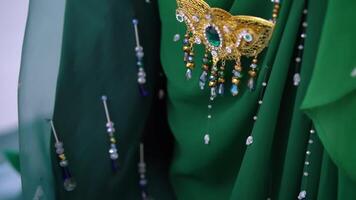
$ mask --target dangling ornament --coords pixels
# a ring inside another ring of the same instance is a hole
[[[206,51],[203,60],[203,70],[199,80],[200,89],[204,89],[208,76],[211,96],[214,97],[218,94],[222,95],[224,92],[225,61],[232,60],[236,63],[238,69],[233,70],[232,86],[230,91],[233,96],[237,96],[239,89],[238,87],[242,73],[240,61],[242,56],[254,58],[249,71],[248,70],[249,77],[247,85],[250,90],[254,90],[257,73],[257,57],[262,50],[267,46],[273,31],[279,5],[273,9],[273,20],[269,21],[264,19],[252,16],[233,16],[228,12],[218,8],[212,8],[203,0],[177,0],[178,7],[176,11],[176,17],[179,22],[185,22],[187,29],[183,43],[184,59],[186,66],[186,78],[189,80],[192,76],[192,71],[194,68],[194,44],[204,44]],[[211,55],[212,65],[210,71],[210,75],[208,75],[209,67],[207,59]]]

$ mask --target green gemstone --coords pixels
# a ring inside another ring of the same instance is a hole
[[[205,30],[206,35],[207,39],[210,44],[211,45],[215,47],[219,47],[220,45],[220,37],[218,33],[218,32],[215,27],[211,26],[208,26]]]

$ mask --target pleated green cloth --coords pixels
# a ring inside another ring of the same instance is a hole
[[[68,200],[87,199],[141,199],[137,164],[139,160],[139,142],[144,141],[148,181],[148,194],[155,200],[181,199],[186,200],[204,199],[211,200],[231,199],[248,200],[276,199],[283,200],[296,199],[301,191],[306,190],[306,199],[331,200],[337,199],[342,200],[356,199],[355,149],[354,145],[356,98],[355,59],[353,55],[354,37],[356,29],[352,24],[355,15],[356,3],[351,1],[321,0],[307,2],[303,0],[284,0],[274,33],[269,46],[260,57],[258,65],[260,69],[256,91],[252,92],[247,91],[243,77],[239,96],[233,97],[227,93],[224,97],[218,97],[213,104],[210,128],[211,144],[205,145],[202,138],[206,132],[209,92],[200,90],[198,84],[201,61],[197,59],[192,80],[186,81],[181,40],[174,43],[173,38],[177,33],[183,38],[186,27],[175,19],[176,0],[147,1],[141,0],[100,1],[90,0],[66,1],[64,16],[64,2],[53,5],[41,0],[31,0],[22,60],[19,95],[21,172],[25,199],[64,199]],[[220,7],[235,15],[251,15],[269,19],[274,5],[269,1],[247,0],[207,0],[212,7]],[[63,143],[71,172],[77,183],[76,190],[67,193],[63,188],[63,180],[53,144],[54,140],[46,118],[53,118],[58,134]],[[105,126],[106,120],[101,98],[104,94],[108,96],[108,103],[111,119],[115,124],[118,146],[120,171],[112,173],[108,151],[109,144]],[[139,37],[145,53],[144,62],[147,75],[148,97],[141,97],[138,90],[133,17],[139,20]],[[301,84],[297,87],[293,86],[294,54],[299,36],[298,32],[304,6],[308,7],[307,30],[301,69]],[[256,123],[252,120],[257,107],[263,78],[266,73],[270,75]],[[317,134],[313,134],[313,143],[308,145],[313,119]],[[202,46],[195,48],[196,59],[202,57],[204,51]],[[253,135],[254,141],[249,147],[245,143],[248,135]],[[305,166],[306,150],[312,152],[308,157],[310,164]],[[166,98],[157,98],[166,92]]]

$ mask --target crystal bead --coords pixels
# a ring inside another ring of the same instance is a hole
[[[55,148],[63,148],[63,143],[61,142],[56,142],[55,144]]]
[[[114,126],[114,123],[110,121],[111,122],[107,122],[106,125],[106,127],[109,127],[107,128],[112,127]]]
[[[185,73],[185,78],[188,80],[192,78],[192,70],[191,69],[187,69],[187,71]]]
[[[311,134],[315,133],[315,131],[316,130],[312,129],[310,131]]]
[[[304,172],[303,175],[304,176],[308,176],[309,175],[308,172]]]
[[[218,94],[221,95],[225,94],[224,93],[224,84],[221,83],[219,86],[218,90]]]
[[[69,192],[69,191],[73,191],[76,187],[77,186],[75,180],[72,178],[66,178],[63,183],[64,189]]]
[[[180,40],[180,33],[179,35],[178,33],[173,36],[173,41],[176,42]]]
[[[252,137],[251,135],[247,137],[246,142],[247,147],[248,146],[252,144],[253,142],[253,135]]]
[[[187,69],[186,73],[185,74],[187,80],[191,79],[192,77],[192,73],[191,69]]]
[[[203,90],[205,86],[207,79],[207,75],[208,75],[206,71],[203,71],[199,79],[199,85],[201,90]]]
[[[237,95],[239,91],[238,90],[238,86],[234,84],[231,86],[231,87],[230,91],[232,95],[232,96],[236,96]]]
[[[138,19],[133,19],[132,22],[135,26],[136,25],[138,24]]]
[[[306,198],[306,194],[307,194],[305,190],[304,190],[300,191],[300,192],[298,196],[298,200],[302,200]]]
[[[253,63],[250,65],[250,68],[255,69],[257,68],[257,64]]]
[[[300,74],[299,73],[295,73],[293,77],[293,84],[294,86],[298,86],[301,80]]]
[[[111,154],[117,153],[117,149],[115,148],[110,148],[109,151],[110,155]]]
[[[210,93],[211,91],[211,97],[215,98],[216,96],[216,87],[212,87]]]
[[[136,57],[139,59],[142,59],[144,57],[144,53],[141,51],[140,51],[136,53]]]
[[[107,127],[107,132],[110,133],[114,133],[115,132],[115,128],[111,127],[109,127],[108,129]]]
[[[56,148],[56,153],[59,155],[64,153],[64,149],[62,148]]]
[[[206,144],[206,145],[210,143],[210,138],[209,134],[205,134],[204,137],[204,144]]]
[[[139,77],[137,80],[138,83],[141,84],[145,84],[146,82],[146,78],[142,77]]]
[[[68,161],[67,160],[63,160],[59,162],[59,165],[62,167],[67,167],[68,165]]]
[[[113,161],[114,160],[118,159],[118,153],[112,153],[111,155],[110,153],[110,157]]]
[[[143,47],[141,46],[136,46],[135,49],[136,52],[142,52],[143,51]]]
[[[255,82],[254,78],[251,77],[248,81],[248,84],[247,85],[250,91],[253,91],[255,88]]]

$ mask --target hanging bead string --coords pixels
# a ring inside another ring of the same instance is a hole
[[[208,105],[207,108],[208,106],[207,121],[207,129],[203,139],[204,140],[204,144],[206,145],[210,144],[210,127],[212,116],[212,110],[214,98],[210,96]]]
[[[108,135],[109,135],[110,146],[109,150],[109,154],[111,162],[111,164],[113,172],[116,172],[118,169],[118,165],[117,161],[119,156],[116,144],[116,140],[114,134],[115,132],[114,123],[111,121],[107,104],[107,96],[103,95],[101,99],[102,99],[103,105],[104,105],[105,113],[107,120],[106,126]]]
[[[295,71],[293,77],[293,85],[298,87],[301,80],[300,71],[302,60],[303,52],[304,48],[304,44],[306,37],[307,22],[306,21],[308,11],[306,7],[303,11],[302,20],[302,22],[300,28],[300,34],[299,43],[296,48],[295,67]]]
[[[148,200],[149,198],[147,191],[147,184],[148,182],[146,176],[146,164],[144,160],[144,144],[142,143],[140,143],[139,148],[140,159],[138,165],[138,171],[140,179],[139,180],[139,184],[141,191],[141,196],[142,200]]]
[[[144,55],[143,48],[140,43],[138,27],[138,19],[133,19],[132,22],[134,26],[135,35],[136,45],[135,49],[137,62],[136,61],[137,68],[138,66],[137,81],[139,85],[139,89],[141,96],[148,96],[149,93],[148,92],[146,88],[146,73],[144,67],[143,59]]]
[[[192,77],[192,70],[193,70],[195,66],[194,59],[194,54],[193,43],[190,39],[190,33],[187,32],[183,40],[183,47],[184,57],[184,61],[186,65],[186,73],[185,75],[187,80],[191,79]]]
[[[63,185],[65,190],[68,191],[73,191],[76,187],[76,183],[70,172],[69,168],[69,164],[64,152],[63,144],[59,139],[56,130],[54,126],[53,120],[49,120],[49,122],[51,126],[52,132],[55,139],[55,144],[54,144],[59,162],[59,166],[61,167],[63,180]]]
[[[209,57],[209,53],[206,49],[206,51],[202,60],[203,62],[202,69],[202,73],[199,79],[199,85],[201,90],[204,90],[206,84],[207,78],[209,71],[211,63],[211,58]]]
[[[274,6],[272,14],[272,22],[275,23],[276,23],[280,8],[280,0],[271,0],[274,4]]]
[[[254,122],[252,127],[254,127],[255,124],[258,118],[258,114],[260,109],[260,107],[263,103],[263,99],[267,85],[267,81],[269,80],[270,72],[269,68],[266,65],[266,71],[263,79],[262,86],[262,87],[259,94],[258,101],[258,105],[256,109],[255,114],[253,117],[253,120]],[[253,143],[253,135],[251,134],[247,137],[246,141],[246,145],[249,146]]]
[[[311,148],[315,140],[315,129],[312,127],[309,132],[310,133],[309,136],[307,148],[305,155],[305,159],[303,172],[302,179],[305,184],[302,185],[301,190],[298,195],[298,199],[301,200],[306,199],[307,195],[307,190],[306,192],[308,182],[309,172],[310,165],[312,164],[310,158],[312,151],[311,153]]]

